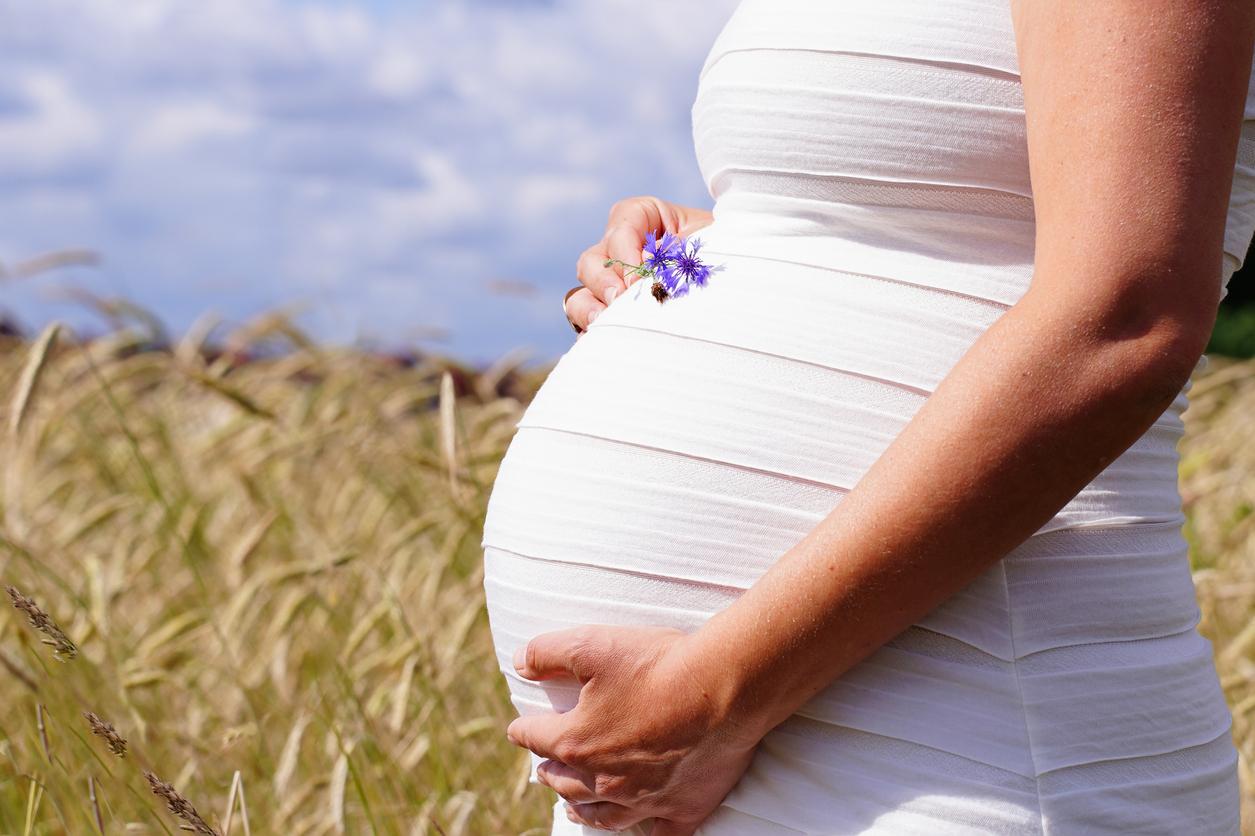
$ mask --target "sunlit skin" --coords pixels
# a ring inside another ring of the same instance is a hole
[[[654,197],[642,196],[621,200],[611,208],[604,236],[580,255],[576,267],[577,276],[583,287],[566,300],[565,307],[569,320],[583,330],[626,287],[640,280],[639,275],[629,275],[625,280],[623,264],[641,264],[645,238],[649,231],[670,232],[685,237],[710,224],[714,218],[708,210],[677,205]],[[617,262],[607,267],[606,261]]]
[[[1012,10],[1022,78],[1037,226],[1034,277],[1026,294],[973,344],[903,430],[839,506],[736,601],[691,634],[666,629],[589,626],[535,637],[518,667],[531,680],[573,675],[583,682],[579,703],[571,712],[515,719],[506,730],[512,741],[545,757],[540,779],[569,801],[572,820],[604,829],[622,829],[654,816],[654,836],[691,835],[734,786],[763,736],[831,682],[967,584],[1031,535],[1150,427],[1187,381],[1213,327],[1219,299],[1223,234],[1255,36],[1255,5],[1246,0],[1012,0]],[[710,216],[648,197],[617,204],[605,239],[583,255],[579,275],[586,287],[569,304],[579,325],[622,289],[622,279],[599,265],[608,257],[633,261],[648,228],[690,233]]]

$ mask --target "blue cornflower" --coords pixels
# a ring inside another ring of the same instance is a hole
[[[617,264],[623,265],[625,278],[629,275],[652,278],[651,293],[660,303],[671,297],[683,296],[694,286],[705,286],[711,273],[722,270],[722,265],[713,267],[705,263],[699,255],[703,243],[698,239],[689,240],[665,231],[661,239],[652,231],[647,234],[643,251],[643,264],[633,265],[617,259],[608,259],[603,263],[607,267]]]
[[[710,275],[723,267],[712,267],[701,260],[699,253],[702,246],[700,239],[685,240],[680,238],[678,250],[671,261],[669,274],[664,280],[664,284],[670,296],[677,297],[685,295],[693,285],[704,287]]]
[[[652,230],[647,234],[644,251],[644,261],[643,266],[659,279],[667,275],[671,262],[678,255],[684,244],[683,239],[678,238],[670,232],[664,232],[663,236],[660,241]]]

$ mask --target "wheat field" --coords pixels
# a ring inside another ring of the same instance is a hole
[[[11,587],[0,620],[0,834],[176,833],[263,834],[508,834],[544,831],[549,815],[549,791],[527,785],[526,755],[505,742],[503,731],[512,714],[492,650],[483,606],[479,541],[488,489],[522,408],[544,374],[508,357],[488,370],[472,370],[436,357],[408,360],[315,345],[280,318],[268,318],[232,334],[225,350],[209,351],[194,334],[170,349],[153,349],[148,338],[125,333],[81,344],[50,328],[38,341],[0,343],[0,586]],[[1255,364],[1216,359],[1195,383],[1182,449],[1182,488],[1205,632],[1212,642],[1235,720],[1248,829],[1255,834],[1255,452]]]

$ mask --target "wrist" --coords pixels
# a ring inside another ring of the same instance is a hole
[[[694,632],[686,635],[679,641],[679,651],[684,669],[700,691],[711,727],[717,728],[740,748],[751,749],[792,711],[786,710],[781,714],[760,688],[755,687],[750,666],[730,652],[730,644],[708,624]]]
[[[713,214],[710,210],[693,207],[682,207],[679,215],[677,234],[686,237],[690,236],[714,222]]]

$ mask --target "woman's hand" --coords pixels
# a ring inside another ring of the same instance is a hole
[[[606,830],[621,830],[655,817],[653,836],[688,836],[715,810],[748,766],[759,739],[731,716],[716,696],[729,690],[719,680],[722,668],[716,659],[694,658],[689,635],[675,629],[587,626],[538,635],[516,656],[515,667],[523,677],[534,680],[575,677],[582,685],[577,706],[567,712],[535,715],[515,719],[506,730],[510,741],[548,759],[538,767],[538,779],[568,801],[568,817],[577,823]]]
[[[711,223],[713,217],[708,210],[676,205],[653,197],[630,197],[612,206],[603,238],[582,253],[577,263],[577,277],[584,287],[570,296],[565,305],[569,320],[580,329],[586,329],[593,319],[623,290],[639,276],[625,282],[622,265],[604,266],[607,260],[613,259],[634,264],[640,263],[646,236],[649,232],[670,232],[684,237]]]

